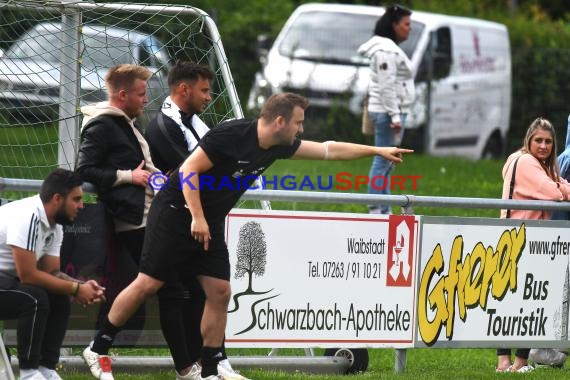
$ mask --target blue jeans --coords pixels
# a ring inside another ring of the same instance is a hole
[[[390,194],[390,186],[389,175],[393,167],[391,162],[379,156],[374,156],[369,173],[369,177],[371,181],[368,186],[368,194]],[[391,122],[391,117],[386,113],[369,112],[369,116],[373,119],[375,127],[375,146],[384,146],[388,147],[395,146],[394,131],[390,126]],[[370,206],[371,211],[377,213],[386,214],[390,213],[390,209],[389,205],[376,204]],[[404,125],[406,114],[400,114],[401,118],[400,141],[402,140],[404,131]]]

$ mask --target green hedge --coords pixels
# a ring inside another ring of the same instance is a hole
[[[557,131],[559,149],[564,144],[566,133],[566,122],[570,109],[566,102],[568,94],[568,85],[570,81],[570,28],[558,22],[531,21],[520,18],[506,22],[509,28],[511,39],[513,78],[513,104],[511,118],[511,144],[515,142],[519,145],[527,127],[534,118],[541,116],[551,120]]]

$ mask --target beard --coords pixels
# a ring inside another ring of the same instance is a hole
[[[70,216],[66,214],[65,209],[63,206],[59,209],[58,209],[54,217],[55,222],[58,224],[65,225],[69,225],[73,224],[73,220]]]
[[[124,112],[130,117],[128,118],[134,119],[142,115],[144,111],[144,106],[139,106],[141,107],[133,107],[129,108],[129,110]]]
[[[291,137],[290,135],[285,132],[284,132],[277,134],[277,145],[284,146],[292,146],[296,138],[296,136]]]

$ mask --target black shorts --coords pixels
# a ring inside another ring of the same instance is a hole
[[[205,295],[201,286],[198,281],[192,264],[188,264],[186,265],[175,268],[173,274],[164,285],[156,294],[160,297],[164,297],[172,299],[191,299],[197,302],[204,302]]]
[[[203,275],[229,281],[230,275],[229,255],[224,236],[224,222],[209,226],[211,236],[208,251],[204,250],[203,243],[199,243],[190,235],[191,215],[188,209],[184,207],[177,208],[170,204],[164,204],[156,199],[152,203],[149,211],[139,271],[163,282],[175,281],[179,279],[185,283],[185,276],[183,268],[191,268],[188,272],[188,276]]]

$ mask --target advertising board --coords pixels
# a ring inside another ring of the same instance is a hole
[[[230,302],[226,341],[228,346],[293,347],[329,347],[341,345],[345,347],[412,347],[414,339],[415,272],[419,235],[419,218],[412,216],[385,216],[339,213],[316,213],[235,209],[227,218],[226,233],[231,265],[232,298]]]
[[[418,275],[418,346],[499,347],[511,342],[511,346],[526,347],[568,347],[568,305],[570,241],[567,222],[465,218],[452,218],[422,217],[420,269]]]

